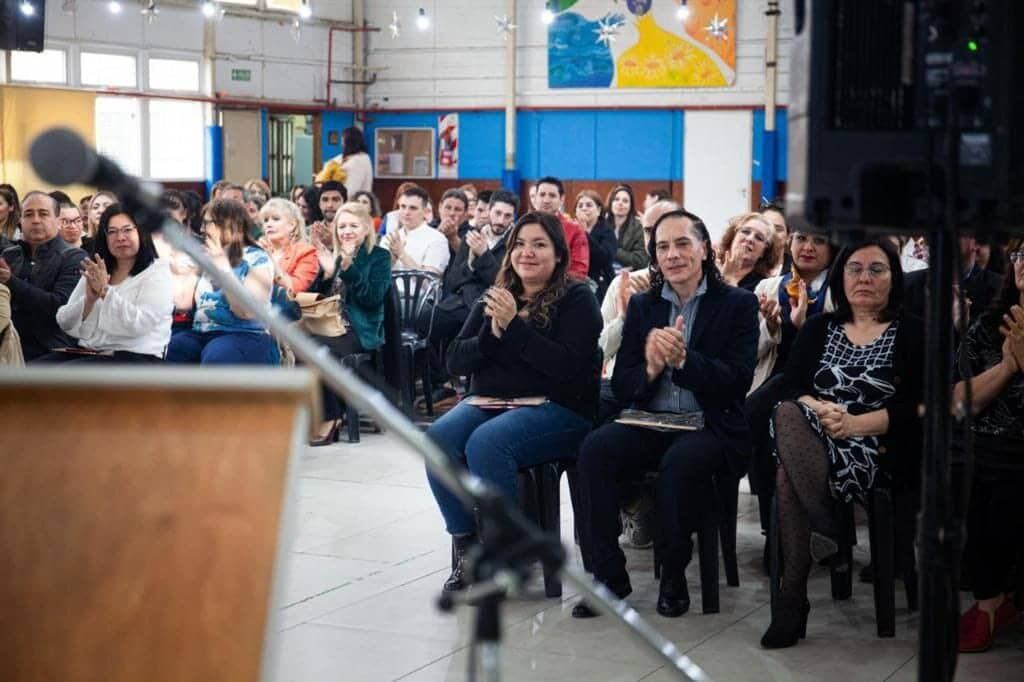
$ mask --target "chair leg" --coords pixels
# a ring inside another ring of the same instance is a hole
[[[349,443],[360,443],[360,420],[358,410],[352,406],[346,403],[347,438]]]
[[[416,378],[414,372],[414,362],[412,349],[405,347],[402,353],[402,371],[404,375],[404,388],[406,407],[412,414],[415,409],[415,386]]]
[[[878,637],[887,638],[895,636],[894,538],[894,529],[891,498],[888,491],[883,489],[876,489],[870,493],[869,526],[870,543],[874,580],[873,584]]]
[[[856,533],[853,507],[852,503],[841,503],[837,505],[836,524],[839,534],[838,540],[839,550],[833,561],[831,571],[831,591],[833,600],[845,600],[850,598],[852,594],[852,550],[856,537]]]
[[[718,495],[718,504],[719,520],[718,525],[723,563],[725,569],[727,585],[731,587],[739,586],[738,564],[736,548],[736,535],[738,504],[738,481],[729,475],[715,478]]]
[[[718,521],[713,517],[698,533],[700,580],[701,580],[702,610],[705,615],[720,612],[719,592]]]
[[[538,484],[541,528],[546,533],[553,536],[561,542],[560,525],[560,475],[561,471],[558,462],[549,462],[541,465]],[[560,598],[562,594],[562,584],[557,571],[552,567],[544,566],[543,575],[545,587],[545,595],[549,598]]]
[[[421,377],[425,400],[426,414],[431,417],[435,416],[432,396],[433,390],[431,376],[430,363],[427,355],[429,351],[424,351],[421,363]]]
[[[895,523],[895,554],[897,571],[902,574],[906,595],[908,611],[915,612],[918,608],[918,577],[915,552],[916,518],[913,502],[915,496],[905,493],[893,493],[893,511]]]

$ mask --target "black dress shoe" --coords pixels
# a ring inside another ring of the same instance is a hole
[[[656,607],[657,613],[662,616],[675,618],[684,615],[690,608],[690,599],[686,580],[684,575],[672,575],[663,568],[662,575]]]
[[[581,619],[592,618],[601,615],[589,606],[585,601],[581,600],[574,607],[571,613],[572,617]],[[627,576],[624,581],[614,585],[605,585],[618,599],[623,599],[632,593],[632,589]]]
[[[454,549],[453,567],[450,575],[446,580],[443,586],[443,592],[451,592],[460,591],[468,585],[469,581],[467,556],[470,551],[478,542],[477,536],[472,534],[453,537]]]

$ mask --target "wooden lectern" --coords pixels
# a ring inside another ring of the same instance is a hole
[[[178,367],[116,368],[35,367],[0,373],[0,619],[0,678],[6,682],[170,682],[257,681],[271,674],[281,573],[291,536],[287,531],[295,496],[291,480],[308,434],[317,396],[313,375],[305,370]]]

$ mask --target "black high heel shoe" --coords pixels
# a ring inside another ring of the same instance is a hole
[[[309,441],[309,446],[313,447],[326,446],[338,441],[341,420],[335,420],[335,421],[328,433],[323,438],[314,439]]]
[[[806,637],[806,628],[810,605],[806,599],[800,607],[785,606],[781,604],[773,611],[771,624],[760,641],[761,646],[766,649],[788,648],[797,644],[799,640]]]

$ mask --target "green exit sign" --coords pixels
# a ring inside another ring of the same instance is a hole
[[[251,81],[251,77],[252,73],[250,69],[231,69],[231,81]]]

